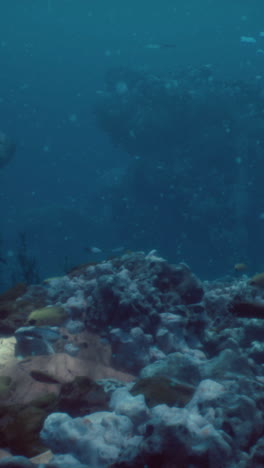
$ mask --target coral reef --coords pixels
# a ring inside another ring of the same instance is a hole
[[[92,265],[82,265],[67,275],[6,293],[5,299],[13,303],[35,304],[37,296],[45,308],[62,311],[62,321],[55,326],[41,322],[25,326],[33,311],[29,310],[23,324],[15,332],[17,354],[22,353],[23,359],[13,356],[13,362],[1,362],[0,389],[1,393],[0,432],[3,449],[10,449],[13,455],[0,460],[0,466],[15,466],[19,456],[32,456],[50,448],[50,462],[39,463],[38,468],[61,467],[127,468],[160,467],[252,468],[261,463],[264,425],[263,406],[264,372],[263,364],[264,350],[263,341],[264,317],[255,310],[263,308],[264,290],[244,275],[220,281],[200,281],[185,264],[171,265],[154,251],[147,254],[140,252],[131,253]],[[24,457],[21,462],[30,467],[31,461]],[[22,426],[26,427],[22,438],[18,436]],[[15,425],[15,416],[19,410],[19,417]]]

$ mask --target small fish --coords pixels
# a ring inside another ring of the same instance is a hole
[[[151,44],[147,44],[145,47],[145,48],[150,49],[160,49],[161,47],[161,45],[160,44],[150,43]]]
[[[150,43],[146,45],[145,48],[150,49],[169,49],[176,48],[176,44],[170,43]]]
[[[85,247],[84,250],[89,253],[96,254],[104,253],[106,252],[105,248],[104,250],[94,246],[90,246],[92,247]],[[110,249],[109,252],[116,253],[120,253],[124,251],[125,249],[125,247],[123,246],[118,247]],[[108,250],[107,251],[108,253]]]
[[[241,262],[237,263],[234,266],[234,270],[237,272],[241,272],[246,270],[247,269],[247,265],[245,263]]]
[[[257,42],[255,38],[250,36],[241,36],[240,38],[240,42],[245,43],[251,44],[255,44]]]
[[[4,264],[7,264],[7,260],[5,258],[1,257],[0,258],[0,262]]]
[[[112,251],[113,253],[117,253],[121,252],[125,250],[125,247],[124,246],[120,246],[120,247],[113,248]]]
[[[99,248],[94,246],[90,246],[92,247],[88,247],[84,248],[85,251],[89,253],[98,254],[103,252],[102,249]]]
[[[53,384],[59,384],[60,382],[60,381],[46,373],[38,370],[32,370],[30,373],[31,377],[35,380],[42,383]]]
[[[255,275],[249,280],[249,284],[253,286],[259,287],[264,289],[264,273],[259,273]]]
[[[162,45],[161,43],[161,48],[172,49],[172,48],[176,48],[176,44],[170,43],[163,43]]]

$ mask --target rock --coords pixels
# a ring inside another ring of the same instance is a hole
[[[248,356],[254,360],[257,364],[262,364],[264,360],[264,344],[256,341],[254,341],[248,351]]]
[[[9,451],[1,449],[0,450],[0,460],[5,457],[10,457],[10,455],[11,455]]]
[[[85,297],[84,296],[84,291],[80,290],[77,290],[73,296],[69,297],[64,306],[65,310],[69,316],[76,320],[83,317],[86,311],[87,306],[87,302]]]
[[[27,327],[22,327],[16,330],[15,335],[17,342],[16,350],[16,354],[23,357],[29,356],[42,355],[47,355],[54,354],[54,349],[52,343],[58,341],[61,337],[58,327],[32,326]]]
[[[60,331],[62,339],[57,341],[54,346],[56,353],[65,353],[65,343],[69,344],[73,347],[78,349],[78,353],[76,357],[80,359],[91,361],[102,364],[106,366],[109,366],[111,362],[111,358],[112,350],[110,345],[108,341],[101,340],[101,337],[93,333],[91,333],[86,330],[81,332],[77,334],[72,335],[68,333],[66,329],[62,327]]]
[[[188,310],[185,306],[185,308],[181,307],[181,314],[171,313],[167,312],[163,313],[160,314],[161,324],[164,327],[175,334],[179,333],[183,332],[182,331],[185,327],[188,321],[187,317],[188,311]],[[176,313],[178,309],[179,311],[179,306],[176,310]],[[184,314],[183,312],[184,309]]]
[[[179,352],[168,354],[165,359],[157,361],[149,365],[142,369],[140,373],[140,377],[143,378],[158,376],[163,376],[174,379],[179,382],[186,383],[192,385],[197,385],[201,379],[201,374],[199,368],[199,364],[204,361],[193,357],[192,355],[187,353],[185,354]]]
[[[263,468],[264,464],[264,437],[260,437],[262,438],[258,439],[250,454],[250,458],[248,464],[248,468]]]
[[[104,389],[104,392],[110,396],[111,396],[114,391],[119,388],[123,388],[124,386],[124,384],[120,381],[116,379],[112,379],[111,378],[107,379],[97,379],[96,382],[99,385]],[[132,383],[128,384],[131,385],[131,384]]]
[[[214,381],[210,379],[206,379],[201,381],[198,386],[191,400],[187,405],[187,409],[191,410],[198,406],[201,407],[201,405],[214,405],[217,400],[224,395],[225,391],[225,387],[221,384]]]
[[[64,455],[53,455],[49,463],[46,464],[44,468],[90,468],[87,464],[83,464],[81,463],[74,457],[70,454],[66,454]],[[41,468],[43,467],[38,467]]]
[[[239,351],[234,350],[230,349],[225,349],[213,358],[200,364],[199,367],[200,372],[203,378],[222,379],[227,378],[228,376],[232,378],[235,375],[242,373],[244,376],[253,377],[253,373],[252,369],[249,364],[248,359]]]
[[[160,328],[157,330],[156,337],[156,341],[159,348],[161,350],[166,354],[177,350],[177,340],[174,334],[170,332],[165,328]]]
[[[19,362],[18,367],[19,371],[14,374],[17,384],[12,383],[12,391],[10,396],[3,401],[0,410],[0,439],[3,446],[9,447],[13,453],[32,456],[42,452],[45,448],[38,439],[38,434],[48,414],[54,411],[66,411],[75,416],[87,414],[108,408],[109,397],[104,391],[102,386],[98,385],[89,378],[84,376],[78,377],[78,372],[90,372],[87,361],[80,362],[66,355],[54,355],[50,356],[40,356]],[[129,378],[122,373],[96,365],[92,373],[101,377],[109,375],[118,376],[119,380]],[[24,401],[24,404],[14,404],[15,401]],[[74,373],[77,377],[72,381]],[[1,433],[1,427],[5,429]]]
[[[130,254],[126,254],[121,257],[89,266],[85,265],[76,270],[74,274],[67,277],[54,279],[48,283],[48,297],[53,301],[63,304],[68,314],[78,319],[85,314],[88,325],[97,329],[108,326],[121,329],[126,332],[132,328],[139,326],[147,334],[152,333],[160,321],[159,313],[174,312],[176,306],[200,302],[203,296],[203,288],[201,283],[185,264],[171,265],[163,259],[154,254],[146,255],[140,252]]]
[[[85,328],[84,324],[82,321],[78,320],[70,320],[66,323],[65,327],[70,334],[76,334],[82,332]]]
[[[250,319],[248,320],[243,320],[243,329],[244,333],[242,339],[241,338],[241,343],[243,347],[247,347],[251,346],[252,342],[257,341],[261,342],[263,341],[264,329],[264,321],[259,319]]]
[[[182,347],[186,347],[185,332],[186,326],[188,322],[187,316],[183,316],[170,313],[160,313],[161,322],[161,326],[157,329],[156,336],[156,341],[159,348],[167,354],[176,351],[181,350]]]
[[[11,336],[12,337],[4,338],[0,338],[0,365],[1,373],[2,375],[2,370],[7,362],[8,364],[13,358],[15,361],[15,349],[16,341],[15,337]]]
[[[151,433],[144,441],[144,447],[139,457],[147,459],[147,454],[154,460],[157,454],[166,454],[166,462],[172,462],[176,460],[179,466],[189,466],[192,464],[199,466],[207,466],[219,468],[226,465],[225,464],[231,456],[232,450],[230,445],[231,439],[226,440],[223,434],[218,433],[213,426],[195,410],[190,413],[186,408],[169,408],[165,405],[158,405],[152,409],[152,419],[148,422],[151,427]],[[208,464],[208,458],[213,457],[214,454],[214,463]]]
[[[0,401],[6,399],[10,394],[10,393],[12,386],[12,380],[10,376],[1,376],[0,374]]]
[[[140,394],[133,396],[127,391],[129,390],[122,388],[124,389],[118,389],[112,394],[110,402],[110,407],[115,413],[127,416],[132,422],[136,427],[141,424],[145,422],[148,418],[150,413],[146,405],[144,395]]]
[[[39,441],[39,433],[46,417],[47,417],[48,413],[45,409],[37,406],[32,403],[30,406],[22,405],[0,406],[0,435],[1,445],[10,449],[13,454],[18,455],[23,455],[30,457],[37,455],[45,450],[45,446]]]
[[[58,400],[57,410],[68,414],[73,417],[81,416],[100,411],[107,410],[108,406],[109,396],[107,395],[102,387],[88,377],[81,376],[77,376],[72,382],[64,383],[61,388]]]
[[[48,451],[43,452],[40,454],[36,456],[31,458],[30,461],[36,465],[36,464],[43,463],[47,463],[52,459],[53,455],[51,451],[50,450],[46,450]]]
[[[27,292],[27,287],[24,283],[19,283],[10,289],[0,295],[0,334],[13,334],[17,328],[22,327],[26,323],[28,315],[38,304],[43,304],[43,297],[34,298],[35,303],[31,300],[23,298],[23,295]]]
[[[217,411],[218,413],[217,426],[225,431],[225,433],[232,437],[236,447],[243,451],[248,451],[249,448],[263,433],[264,424],[262,411],[257,406],[255,400],[242,393],[242,389],[239,387],[241,391],[235,391],[236,385],[232,385],[226,384],[226,392],[217,401]],[[209,410],[203,407],[203,415]]]
[[[112,363],[113,367],[127,370],[131,372],[136,373],[151,361],[151,345],[153,340],[151,335],[147,334],[139,327],[134,327],[128,333],[119,328],[115,328],[110,331],[110,339],[112,343]]]
[[[186,409],[191,412],[195,411],[200,414],[217,429],[224,432],[227,436],[231,437],[237,449],[244,451],[248,451],[249,445],[262,434],[264,423],[262,413],[257,407],[256,402],[251,398],[242,394],[242,390],[238,391],[239,386],[235,383],[228,381],[223,385],[209,379],[201,381],[191,401],[187,404]]]
[[[131,421],[126,416],[113,414],[108,412],[98,412],[82,418],[73,419],[68,415],[64,413],[53,413],[46,419],[41,433],[41,437],[44,443],[48,445],[55,454],[60,454],[67,453],[70,445],[72,454],[79,462],[89,464],[93,466],[107,467],[116,461],[120,453],[122,447],[126,446],[127,441],[131,435],[133,428]]]
[[[31,357],[26,360],[20,361],[16,359],[10,359],[4,363],[1,370],[1,374],[4,376],[8,376],[12,381],[9,394],[5,400],[1,402],[2,405],[27,404],[36,399],[50,393],[58,394],[59,390],[59,385],[54,383],[46,383],[44,378],[42,379],[36,379],[39,373],[43,375],[48,376],[52,379],[54,376],[54,381],[59,382],[58,381],[52,371],[50,373],[47,362],[45,366],[43,356],[38,357]]]
[[[65,352],[71,356],[75,357],[76,356],[79,354],[80,348],[71,343],[67,343],[64,347]]]
[[[87,376],[93,380],[100,379],[117,379],[121,382],[128,382],[134,379],[133,375],[116,370],[110,366],[111,355],[104,345],[100,346],[100,339],[92,336],[89,348],[82,351],[82,359],[78,358],[72,357],[64,353],[60,353],[48,356],[32,356],[22,360],[18,360],[14,357],[14,339],[10,340],[4,339],[0,339],[0,344],[4,342],[6,352],[1,355],[2,349],[0,346],[0,375],[11,379],[10,393],[5,400],[6,405],[17,403],[26,404],[48,393],[52,393],[59,394],[61,384],[72,381],[76,376]]]
[[[36,468],[36,465],[34,464],[29,460],[25,457],[21,456],[10,456],[0,460],[0,467],[5,468]]]
[[[164,278],[159,280],[163,282],[162,286],[160,285],[161,289],[164,289],[164,281],[168,281],[169,286],[170,290],[175,288],[180,296],[186,304],[193,304],[201,301],[203,294],[203,288],[202,284],[198,278],[193,274],[188,266],[183,263],[178,264],[180,265],[173,265],[168,268],[168,273],[162,277]]]

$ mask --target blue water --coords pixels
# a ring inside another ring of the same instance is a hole
[[[0,195],[2,254],[8,258],[8,265],[1,265],[1,282],[7,284],[11,273],[16,267],[16,255],[19,232],[26,232],[29,252],[37,259],[41,277],[63,273],[65,261],[73,265],[113,254],[112,250],[118,248],[148,250],[156,248],[171,261],[186,261],[199,274],[206,276],[224,275],[230,273],[234,261],[247,261],[253,271],[264,269],[263,260],[259,255],[262,244],[263,225],[259,219],[262,203],[258,192],[258,210],[253,214],[256,236],[247,252],[236,252],[232,259],[223,243],[220,254],[201,239],[196,239],[194,231],[182,233],[176,216],[171,220],[171,212],[166,213],[168,223],[158,219],[148,228],[128,223],[130,214],[117,212],[111,201],[105,199],[105,194],[114,190],[130,163],[130,157],[124,149],[115,147],[110,139],[97,124],[92,110],[97,92],[103,88],[105,73],[114,66],[139,67],[149,73],[168,75],[176,69],[210,64],[216,76],[222,79],[234,79],[253,80],[264,73],[264,54],[256,51],[264,49],[264,39],[258,35],[264,30],[264,5],[262,0],[247,1],[185,0],[150,1],[98,0],[1,0],[0,31],[0,129],[17,142],[16,156],[9,165],[3,168],[0,177]],[[94,245],[103,251],[99,256],[87,253],[84,248]],[[256,37],[256,44],[240,42],[240,36]],[[174,47],[158,49],[145,47],[149,44],[170,44]],[[151,198],[143,207],[142,218],[150,212],[152,204]],[[141,204],[139,199],[133,209],[140,213]],[[128,186],[121,196],[133,195]],[[179,239],[187,239],[179,249]]]

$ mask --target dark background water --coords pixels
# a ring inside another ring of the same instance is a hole
[[[223,254],[223,261],[218,264],[207,252],[206,245],[195,254],[195,236],[187,232],[193,249],[177,250],[177,218],[165,233],[160,225],[155,227],[162,234],[152,238],[159,240],[152,243],[150,233],[139,242],[121,219],[116,220],[109,205],[103,205],[102,194],[107,186],[110,190],[121,177],[129,162],[129,156],[123,151],[114,147],[108,137],[97,127],[92,110],[97,91],[103,87],[105,71],[114,66],[142,67],[148,72],[165,75],[179,68],[211,64],[216,76],[226,79],[236,78],[253,80],[264,72],[264,55],[257,50],[264,48],[264,39],[258,36],[264,29],[264,5],[262,0],[188,0],[142,1],[106,0],[1,0],[0,31],[0,128],[17,142],[16,158],[0,173],[1,236],[3,240],[3,255],[9,255],[9,266],[2,266],[2,281],[7,284],[10,269],[14,268],[18,233],[24,230],[27,235],[29,252],[37,258],[41,276],[56,275],[63,271],[66,256],[72,264],[97,259],[84,251],[84,246],[96,246],[104,250],[102,256],[111,254],[111,250],[123,246],[128,249],[140,248],[145,251],[156,248],[171,261],[185,260],[198,274],[216,276],[230,273],[233,262]],[[150,49],[145,46],[152,43],[173,44],[172,48]],[[256,44],[241,43],[240,37],[244,35],[257,38]],[[262,230],[262,220],[256,220],[256,230]],[[261,259],[252,268],[263,268]],[[257,253],[261,247],[261,242],[254,247]],[[141,226],[134,226],[136,232]]]

